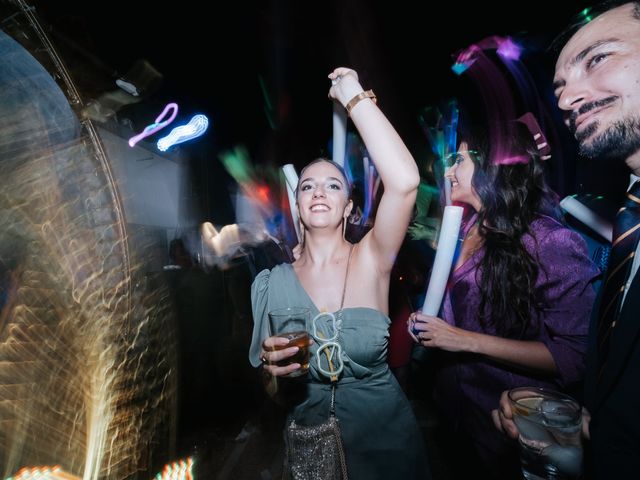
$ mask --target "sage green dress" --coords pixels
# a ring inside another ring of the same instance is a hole
[[[346,454],[349,478],[353,480],[392,479],[430,479],[422,436],[409,402],[388,367],[387,360],[389,318],[377,310],[359,307],[342,309],[338,340],[342,347],[344,367],[336,391],[336,415],[340,423]],[[252,286],[252,300],[254,327],[249,357],[253,366],[259,366],[262,341],[269,336],[268,311],[293,306],[310,308],[312,318],[320,312],[300,283],[291,264],[281,264],[270,270],[263,270],[255,279]],[[318,371],[315,354],[318,348],[317,341],[311,348],[311,358],[307,384],[307,399],[296,406],[290,415],[299,425],[314,425],[327,421],[331,390],[329,381]],[[324,338],[329,338],[332,332],[329,320],[325,315],[318,326]]]

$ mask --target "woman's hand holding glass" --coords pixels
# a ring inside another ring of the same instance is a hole
[[[301,349],[297,346],[285,347],[290,343],[287,338],[276,336],[270,336],[265,339],[262,344],[263,351],[261,357],[264,370],[273,376],[288,376],[302,368],[301,363],[293,363],[283,366],[277,365],[285,360],[295,355]],[[313,343],[313,339],[309,339],[309,346]]]
[[[344,367],[341,346],[337,341],[339,333],[339,321],[333,313],[321,312],[313,318],[311,326],[312,338],[309,339],[309,346],[313,344],[314,340],[320,345],[315,354],[316,364],[320,373],[329,378],[340,374]],[[288,347],[290,340],[281,336],[270,336],[265,339],[262,345],[263,351],[261,357],[264,369],[272,376],[294,376],[303,366],[299,363],[293,363],[287,364],[286,360],[296,355],[300,349],[297,345]]]
[[[309,329],[309,318],[310,312],[308,308],[295,306],[275,309],[269,312],[269,330],[272,336],[268,337],[263,343],[262,363],[269,366],[265,370],[275,376],[285,376],[294,377],[306,374],[309,366],[309,347],[311,340],[308,333]],[[282,367],[283,369],[273,367]]]

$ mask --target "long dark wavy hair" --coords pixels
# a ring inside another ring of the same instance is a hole
[[[480,320],[483,325],[493,325],[499,335],[509,338],[522,339],[536,333],[537,325],[533,318],[544,308],[544,302],[535,286],[539,273],[539,262],[524,247],[523,238],[530,230],[531,223],[541,214],[560,218],[557,197],[549,188],[545,179],[543,164],[531,134],[524,125],[517,123],[509,128],[509,134],[502,139],[501,152],[507,152],[510,156],[523,155],[529,158],[527,164],[497,165],[489,134],[475,127],[472,132],[461,132],[461,139],[467,143],[475,167],[472,184],[482,203],[482,209],[478,212],[479,234],[484,242],[485,253],[476,277],[481,293]]]

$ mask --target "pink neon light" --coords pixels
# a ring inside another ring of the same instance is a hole
[[[177,115],[178,111],[178,105],[175,103],[171,103],[166,106],[162,112],[156,119],[154,123],[146,127],[143,132],[131,138],[128,142],[130,147],[134,147],[136,143],[145,138],[155,133],[170,124],[174,120]],[[173,110],[171,117],[167,120],[162,119],[168,114],[169,108]]]

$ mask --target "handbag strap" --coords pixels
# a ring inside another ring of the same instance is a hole
[[[350,247],[346,270],[345,273],[343,288],[341,299],[340,308],[338,312],[338,316],[340,321],[342,318],[342,312],[344,304],[345,297],[350,264],[351,259],[354,246],[353,243]],[[335,416],[335,391],[338,379],[337,374],[330,377],[332,385],[331,386],[330,414],[331,416]],[[325,355],[327,356],[327,360],[329,365],[329,369],[333,372],[333,365],[329,353],[325,350]]]
[[[343,307],[346,293],[347,283],[350,265],[350,263],[354,246],[355,245],[351,244],[345,273],[343,288],[341,299],[339,314],[341,314]]]

